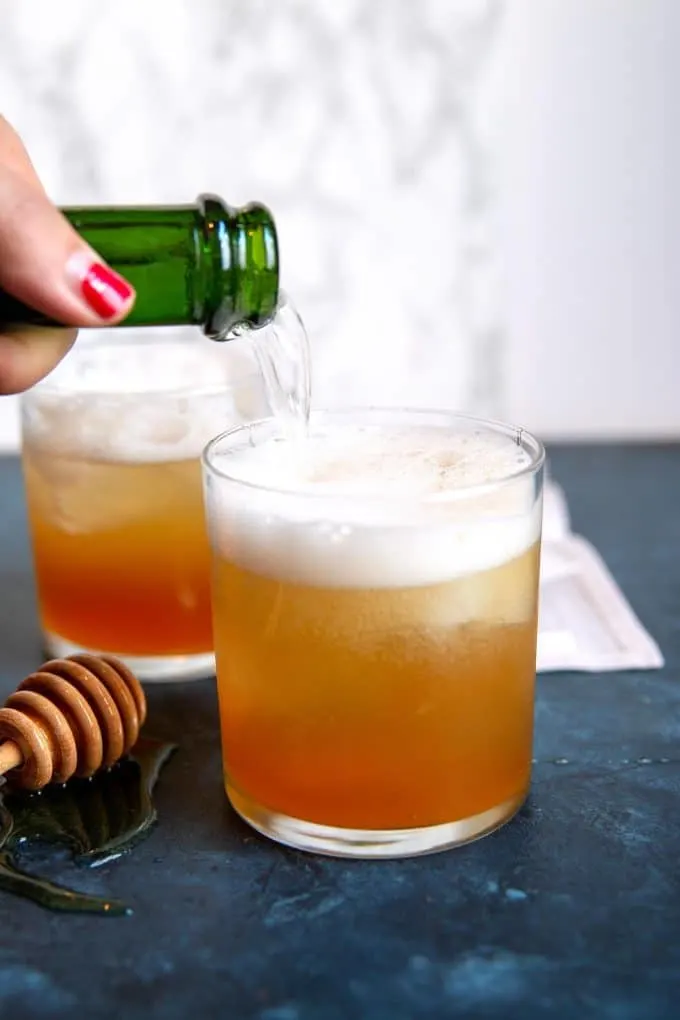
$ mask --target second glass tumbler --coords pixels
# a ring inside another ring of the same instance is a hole
[[[194,332],[169,334],[159,331],[142,337],[138,334],[100,342],[80,340],[56,371],[22,397],[22,454],[40,614],[46,651],[55,657],[83,650],[119,654],[143,680],[179,680],[208,675],[214,671],[210,602],[209,553],[202,504],[200,454],[207,441],[225,426],[258,418],[267,406],[258,372],[233,349],[218,348]]]

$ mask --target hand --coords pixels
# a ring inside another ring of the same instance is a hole
[[[21,301],[69,327],[99,327],[115,324],[127,315],[134,301],[134,290],[125,280],[104,264],[48,199],[19,136],[0,115],[0,288]],[[70,349],[77,335],[75,328],[7,328],[0,323],[0,394],[18,393],[29,388],[50,372]]]

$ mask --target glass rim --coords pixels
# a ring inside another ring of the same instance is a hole
[[[356,418],[362,424],[361,416],[400,415],[406,419],[420,415],[443,419],[448,418],[451,423],[460,422],[485,429],[489,432],[505,435],[531,454],[529,463],[513,471],[488,480],[466,484],[447,491],[413,496],[402,493],[387,494],[315,491],[299,487],[288,487],[254,482],[235,475],[215,464],[216,448],[227,438],[275,423],[277,419],[274,415],[230,427],[212,438],[202,450],[201,465],[204,473],[251,491],[266,494],[314,500],[341,501],[348,503],[369,502],[402,503],[436,503],[447,502],[487,493],[523,478],[536,475],[545,465],[546,453],[543,443],[527,429],[498,420],[439,408],[430,408],[366,405],[343,408],[322,408],[311,410],[310,423],[316,418]]]

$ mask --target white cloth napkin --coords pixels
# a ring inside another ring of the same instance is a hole
[[[643,627],[600,556],[590,543],[572,532],[566,500],[560,487],[551,480],[545,488],[537,663],[538,672],[569,670],[593,672],[660,668],[665,663],[659,647]]]

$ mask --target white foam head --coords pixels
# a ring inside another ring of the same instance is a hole
[[[419,586],[438,583],[503,564],[527,551],[539,538],[541,509],[531,471],[532,454],[503,433],[479,430],[457,432],[443,428],[339,427],[316,430],[309,438],[296,442],[277,439],[221,454],[213,453],[212,465],[225,476],[208,476],[208,494],[213,540],[220,554],[251,571],[286,581],[317,586],[374,588]]]
[[[206,340],[197,334],[182,342],[170,339],[139,340],[78,345],[45,381],[35,387],[22,399],[22,421],[24,441],[58,455],[121,463],[154,463],[198,458],[206,443],[228,425],[252,419],[267,411],[261,380],[244,349],[229,349]]]

